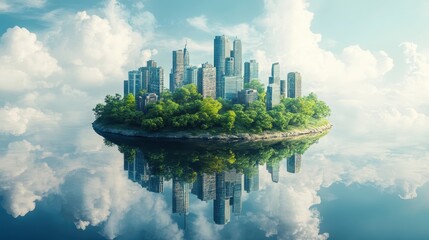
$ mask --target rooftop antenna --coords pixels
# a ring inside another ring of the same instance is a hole
[[[187,39],[185,42],[185,50],[187,46]]]

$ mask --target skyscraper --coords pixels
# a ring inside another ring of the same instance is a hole
[[[287,92],[287,87],[286,80],[280,80],[280,98],[282,99],[288,97],[286,96]]]
[[[128,94],[132,94],[135,96],[140,92],[138,91],[142,90],[142,73],[139,71],[134,71],[136,70],[132,71],[129,71],[128,74],[128,80],[125,80],[124,83],[124,97],[128,95]]]
[[[271,71],[271,75],[269,78],[269,86],[267,86],[266,106],[268,110],[272,109],[272,108],[280,103],[280,67],[279,63],[274,63],[273,62]]]
[[[180,50],[177,50],[172,52],[173,57],[172,62],[172,69],[170,75],[170,91],[173,92],[178,88],[182,87],[184,83],[185,77],[185,58],[184,51]],[[189,59],[189,54],[188,57]]]
[[[242,44],[240,39],[236,38],[233,42],[233,51],[231,51],[231,57],[233,57],[235,61],[234,62],[234,74],[232,75],[241,77],[243,76],[242,69]]]
[[[185,69],[190,66],[190,60],[189,51],[187,49],[187,44],[186,42],[185,47],[183,51],[184,59],[184,67]]]
[[[269,84],[271,85],[267,86],[266,100],[266,106],[267,110],[270,110],[275,106],[279,104],[280,104],[280,90],[278,85],[276,84]]]
[[[163,68],[159,67],[157,67],[157,63],[153,60],[149,60],[146,67],[141,67],[138,71],[140,72],[142,81],[141,84],[142,85],[141,89],[145,90],[149,93],[154,93],[158,95],[159,97],[162,92],[163,92],[164,82],[164,75]]]
[[[303,96],[302,95],[301,90],[302,92],[302,83],[301,74],[298,72],[289,72],[287,78],[287,85],[288,83],[287,90],[287,97],[291,98],[295,98]]]
[[[251,82],[252,80],[257,79],[259,78],[258,73],[258,62],[257,64],[256,60],[250,60],[249,62],[245,62],[244,67],[244,83],[245,85]]]
[[[214,66],[216,69],[216,98],[222,96],[220,95],[224,92],[223,89],[222,78],[225,74],[225,59],[230,56],[230,51],[229,42],[227,38],[223,35],[224,36],[216,36],[214,40]]]
[[[185,84],[196,84],[194,85],[198,86],[198,68],[195,66],[191,66],[193,67],[188,67],[186,70],[186,75]]]
[[[235,67],[234,63],[234,59],[233,57],[229,57],[225,59],[225,75],[223,76],[235,76],[234,73],[235,73],[234,68]]]
[[[224,92],[222,95],[223,98],[229,100],[234,101],[238,100],[238,92],[242,90],[243,88],[243,82],[241,77],[237,76],[224,76],[223,78],[224,88]]]
[[[163,93],[164,83],[164,72],[162,67],[156,67],[150,69],[150,72],[148,84],[148,92],[151,93],[155,93],[159,96],[161,96],[162,91]]]
[[[275,84],[280,85],[280,66],[278,62],[277,63],[273,63],[272,66],[271,73],[271,77],[269,79],[269,84]]]
[[[203,66],[202,67],[198,69],[198,90],[201,95],[205,98],[206,97],[210,97],[214,99],[216,99],[216,69],[213,65],[206,63],[201,65]]]

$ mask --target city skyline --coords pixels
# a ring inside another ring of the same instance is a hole
[[[232,101],[234,103],[241,103],[248,107],[250,101],[243,94],[251,93],[247,91],[252,89],[247,85],[252,81],[256,80],[261,83],[263,82],[259,77],[259,69],[257,60],[252,59],[243,63],[242,56],[242,44],[240,39],[236,36],[232,42],[224,35],[219,35],[214,37],[213,44],[213,54],[214,64],[212,65],[207,62],[200,65],[191,65],[190,59],[190,52],[187,48],[187,41],[183,50],[181,49],[172,51],[172,67],[169,76],[170,83],[169,88],[170,92],[173,92],[187,84],[195,84],[199,93],[204,97],[210,97],[214,99],[221,98]],[[290,72],[287,76],[287,80],[281,80],[281,68],[279,62],[274,62],[271,67],[271,75],[268,79],[268,84],[266,89],[267,95],[265,102],[267,109],[271,109],[275,106],[279,104],[281,99],[289,97],[293,98],[302,96],[302,79],[300,73],[296,72]],[[147,67],[140,67],[138,71],[132,70],[128,72],[128,80],[124,80],[124,97],[130,93],[137,97],[141,90],[148,93],[155,93],[157,97],[161,98],[161,89],[165,88],[164,83],[163,68],[157,66],[155,61],[152,59],[147,62]],[[157,93],[150,89],[157,89]],[[157,74],[153,73],[155,69]]]

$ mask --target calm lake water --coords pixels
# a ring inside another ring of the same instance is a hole
[[[415,144],[411,141],[404,145],[387,136],[378,136],[359,139],[347,137],[341,127],[334,127],[327,135],[314,137],[304,140],[262,143],[235,143],[223,144],[208,142],[184,142],[105,138],[94,132],[90,126],[65,127],[63,132],[49,132],[29,138],[11,137],[0,139],[0,239],[262,239],[428,239],[429,201],[429,155],[427,145]]]

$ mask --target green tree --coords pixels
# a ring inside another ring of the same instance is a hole
[[[234,111],[230,110],[226,112],[222,115],[222,117],[221,124],[224,130],[228,132],[232,132],[231,131],[234,127],[235,120],[236,118],[236,113]]]

